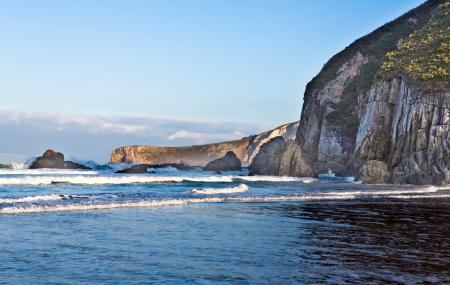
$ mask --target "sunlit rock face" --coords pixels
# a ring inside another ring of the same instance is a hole
[[[189,146],[185,147],[170,147],[148,146],[127,146],[118,148],[113,151],[110,157],[110,163],[148,164],[157,165],[175,163],[182,163],[191,166],[199,166],[204,167],[210,162],[225,156],[228,151],[233,151],[243,165],[249,165],[253,160],[263,144],[275,137],[280,136],[286,139],[291,139],[295,138],[296,133],[298,126],[298,122],[294,122],[277,127],[278,128],[253,136],[245,137],[239,140],[223,142],[213,144]]]
[[[444,92],[430,92],[407,82],[401,77],[397,77],[390,80],[376,82],[370,92],[364,113],[358,130],[354,163],[360,163],[367,160],[377,159],[386,161],[392,173],[392,182],[422,184],[441,183],[442,177],[450,168],[450,93]]]
[[[449,116],[449,104],[450,82],[448,64],[435,68],[427,63],[441,59],[436,55],[448,55],[449,21],[450,14],[447,10],[450,6],[447,0],[428,1],[395,20],[377,29],[370,34],[357,40],[341,52],[332,57],[316,77],[306,87],[300,123],[298,128],[294,146],[270,141],[272,148],[279,147],[271,153],[279,157],[270,157],[269,152],[258,152],[251,167],[253,173],[277,175],[312,176],[331,170],[339,175],[359,176],[361,167],[366,164],[365,177],[377,177],[382,172],[381,179],[366,179],[368,181],[421,184],[444,184],[449,182]],[[417,62],[434,69],[428,72],[420,69]],[[437,53],[429,53],[431,47],[437,49]],[[405,47],[405,43],[415,51],[411,52]],[[398,66],[390,64],[397,61],[403,64]],[[380,165],[373,163],[365,164],[370,161],[378,161]],[[388,174],[384,173],[385,164]]]

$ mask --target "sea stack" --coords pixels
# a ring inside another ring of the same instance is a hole
[[[232,151],[228,151],[223,157],[212,161],[207,164],[203,169],[203,170],[208,171],[238,171],[242,170],[242,167],[241,162],[234,152]]]

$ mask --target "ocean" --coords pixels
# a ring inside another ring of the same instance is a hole
[[[316,179],[287,177],[247,176],[245,172],[225,172],[221,174],[199,171],[180,171],[169,167],[149,174],[139,175],[115,174],[111,171],[33,170],[22,169],[0,170],[0,284],[322,284],[392,284],[450,283],[450,188],[429,186],[368,185],[354,183],[352,178],[338,177],[328,174]]]

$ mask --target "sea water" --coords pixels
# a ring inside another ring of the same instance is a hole
[[[177,284],[183,283],[194,284],[229,283],[240,284],[397,283],[450,283],[450,189],[445,187],[382,185],[366,185],[351,183],[352,179],[326,175],[318,179],[306,178],[259,176],[246,176],[244,172],[230,172],[221,174],[199,171],[179,171],[169,168],[149,174],[137,175],[116,174],[111,171],[23,170],[0,170],[0,284],[149,284],[154,283]]]

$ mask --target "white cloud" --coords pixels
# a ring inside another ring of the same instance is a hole
[[[34,156],[39,155],[47,148],[51,147],[70,155],[82,158],[106,161],[110,153],[114,148],[126,145],[156,145],[163,146],[186,145],[209,143],[238,139],[251,134],[257,134],[272,127],[255,124],[224,122],[210,122],[174,120],[148,117],[102,116],[84,116],[53,113],[4,111],[0,111],[0,151],[22,154],[26,156]]]
[[[222,133],[214,133],[198,132],[182,130],[179,130],[174,133],[168,136],[167,140],[184,139],[191,139],[196,141],[200,143],[205,142],[209,140],[231,140],[240,138],[244,136],[245,135],[241,132],[237,131]]]

